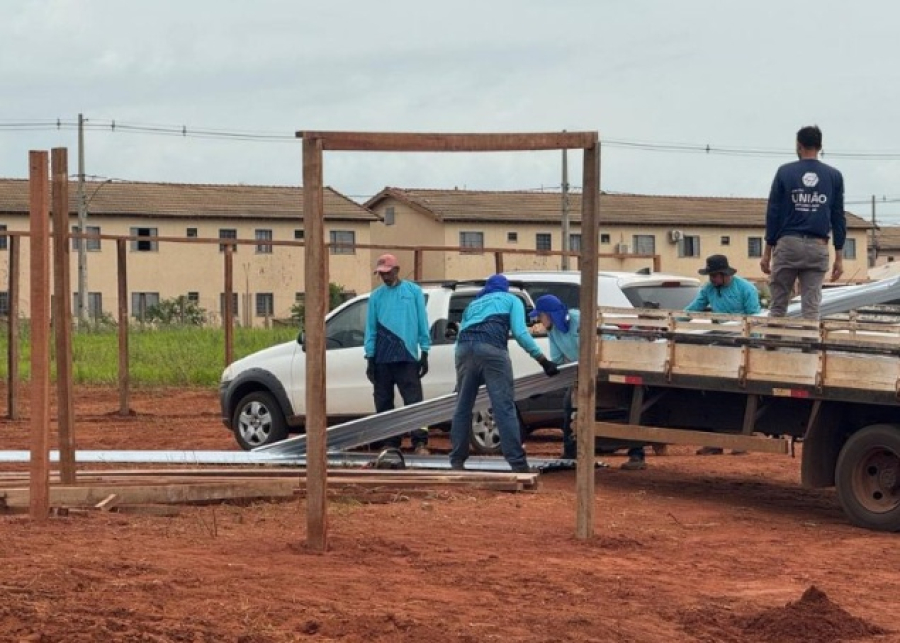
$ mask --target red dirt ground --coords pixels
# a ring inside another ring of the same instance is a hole
[[[612,466],[596,471],[595,537],[586,543],[575,539],[574,472],[544,474],[538,492],[508,493],[454,489],[398,494],[395,502],[375,504],[348,500],[329,503],[329,553],[316,555],[305,548],[305,501],[182,508],[178,517],[153,517],[91,511],[34,523],[24,516],[0,516],[0,641],[236,641],[247,643],[294,641],[457,641],[775,642],[900,641],[900,603],[896,599],[900,552],[896,535],[857,530],[846,522],[831,491],[799,489],[799,460],[770,455],[696,457],[690,448],[678,447],[665,456],[648,455],[649,468],[642,472],[620,472],[621,454],[604,458]],[[233,440],[219,422],[216,392],[175,390],[134,392],[134,417],[118,418],[115,390],[79,389],[76,397],[77,444],[80,449],[236,449]],[[28,449],[27,399],[19,421],[0,420],[4,449]],[[559,449],[558,434],[540,431],[528,445],[529,454],[555,455]],[[431,440],[438,451],[447,447],[443,436]]]

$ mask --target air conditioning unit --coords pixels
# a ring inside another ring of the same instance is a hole
[[[615,246],[615,252],[619,254],[626,254],[630,253],[630,246],[625,243],[617,243]]]
[[[682,239],[684,235],[682,231],[678,230],[670,230],[668,234],[670,242],[676,243]]]

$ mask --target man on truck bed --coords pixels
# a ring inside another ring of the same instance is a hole
[[[701,289],[697,296],[684,310],[689,311],[709,311],[717,313],[755,315],[760,313],[759,295],[755,286],[748,281],[735,275],[736,269],[730,266],[726,256],[718,254],[707,257],[705,267],[698,270],[699,274],[708,276],[709,281]],[[723,453],[723,449],[715,447],[703,447],[697,451],[697,455],[718,455]],[[732,450],[733,455],[739,455],[746,452],[738,450]]]
[[[833,235],[835,254],[830,281],[836,281],[842,275],[843,250],[846,234],[846,221],[844,209],[844,186],[842,173],[817,159],[822,146],[822,131],[816,126],[806,126],[797,132],[796,149],[799,160],[780,166],[773,182],[769,198],[766,219],[765,249],[760,264],[762,272],[770,276],[770,289],[772,297],[770,316],[784,317],[795,282],[799,281],[803,319],[819,319],[822,285],[829,261],[828,244],[829,234]]]
[[[526,352],[539,362],[548,376],[558,375],[558,368],[542,352],[526,327],[524,306],[519,298],[509,293],[509,282],[503,275],[495,274],[488,278],[485,286],[464,311],[457,340],[455,356],[458,397],[450,433],[451,441],[450,464],[453,469],[463,469],[469,454],[469,439],[471,431],[473,406],[480,386],[485,383],[499,433],[502,453],[514,472],[526,472],[530,471],[522,444],[514,398],[514,385],[512,367],[508,351],[508,339],[510,334]]]

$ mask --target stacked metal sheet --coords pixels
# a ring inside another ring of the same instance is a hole
[[[451,420],[455,410],[457,394],[453,393],[334,426],[326,429],[326,450],[330,452],[341,451],[369,444],[407,433],[412,430]],[[577,364],[568,364],[561,367],[559,375],[549,379],[543,372],[519,378],[515,382],[515,399],[520,400],[531,396],[572,386],[577,374]],[[252,453],[282,454],[295,456],[305,454],[307,449],[306,434],[254,449]],[[486,388],[481,386],[474,407],[486,408],[490,406]]]

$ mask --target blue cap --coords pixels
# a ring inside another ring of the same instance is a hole
[[[549,315],[552,321],[554,326],[564,333],[568,332],[569,328],[568,317],[568,311],[565,305],[559,298],[551,294],[540,296],[535,302],[535,306],[529,315],[533,318],[537,318],[542,313]]]

